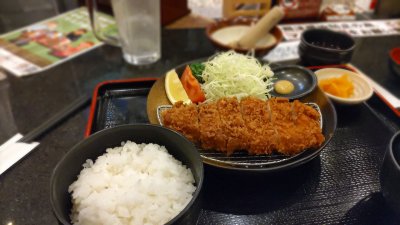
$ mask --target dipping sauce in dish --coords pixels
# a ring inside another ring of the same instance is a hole
[[[230,26],[219,29],[212,33],[211,36],[214,40],[221,43],[222,44],[229,45],[239,40],[250,28],[250,26],[246,25],[233,25],[235,26]],[[269,46],[274,45],[277,41],[274,35],[267,33],[256,43],[256,47],[265,47]]]
[[[280,94],[289,94],[294,91],[294,87],[293,83],[287,80],[280,80],[276,82],[274,86],[275,91]]]

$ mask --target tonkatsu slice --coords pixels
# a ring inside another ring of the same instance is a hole
[[[171,128],[181,133],[189,139],[205,149],[211,149],[224,152],[228,155],[239,150],[245,150],[252,154],[270,154],[274,152],[280,153],[286,155],[293,155],[305,150],[320,147],[325,140],[320,125],[320,114],[313,108],[297,100],[290,102],[286,99],[271,99],[266,101],[250,97],[242,99],[240,102],[235,98],[223,98],[215,102],[204,103],[197,105],[193,104],[185,105],[181,103],[177,103],[170,109],[163,112],[162,114],[164,126]]]

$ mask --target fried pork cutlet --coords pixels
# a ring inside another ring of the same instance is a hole
[[[199,116],[198,115],[198,110],[197,106],[193,104],[189,105],[184,105],[183,102],[177,102],[172,109],[162,112],[163,122],[164,126],[168,127],[179,132],[191,141],[198,144],[200,137],[200,132],[198,120]]]
[[[200,133],[199,140],[203,149],[215,149],[221,151],[226,151],[227,139],[221,123],[217,103],[207,103],[205,104],[198,105],[199,111],[198,117],[199,121],[199,129]]]
[[[164,125],[180,132],[191,140],[199,144],[204,149],[213,149],[231,154],[234,150],[246,150],[251,154],[269,154],[276,152],[287,155],[291,155],[296,154],[308,148],[318,148],[323,143],[325,139],[322,133],[319,122],[319,113],[314,109],[296,100],[290,103],[287,99],[272,99],[265,101],[250,97],[242,99],[240,103],[234,98],[224,98],[212,103],[206,103],[198,105],[190,105],[186,106],[181,103],[175,104],[172,109],[166,111],[162,114]]]
[[[326,140],[322,133],[320,126],[319,119],[320,115],[316,110],[309,106],[305,105],[298,101],[293,102],[294,107],[294,111],[296,116],[295,121],[295,126],[303,133],[304,141],[308,142],[305,146],[312,148],[317,148]]]
[[[242,117],[245,123],[247,129],[248,147],[248,151],[253,154],[268,154],[272,152],[273,148],[273,135],[275,134],[270,118],[270,113],[267,109],[267,102],[259,99],[255,98],[248,97],[241,100],[240,104]],[[264,138],[268,136],[270,138]]]
[[[236,98],[223,98],[217,101],[218,110],[223,131],[226,137],[226,150],[229,156],[233,151],[237,150],[248,149],[248,134],[241,112],[239,103]]]
[[[296,100],[292,103],[285,99],[274,99],[269,101],[271,107],[273,127],[277,130],[277,140],[275,148],[278,152],[287,155],[291,155],[296,154],[308,148],[318,148],[323,142],[325,140],[320,128],[319,120],[319,115],[316,110]]]
[[[272,123],[277,135],[276,143],[275,148],[278,152],[288,155],[293,152],[294,154],[298,150],[299,146],[296,145],[296,140],[302,137],[296,136],[297,132],[297,128],[294,124],[295,120],[292,103],[287,100],[282,100],[272,99],[269,103],[271,110]]]

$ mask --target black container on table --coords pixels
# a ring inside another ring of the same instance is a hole
[[[175,217],[166,224],[195,224],[200,213],[201,207],[201,197],[200,192],[202,188],[204,172],[203,165],[199,153],[193,144],[180,134],[167,128],[155,125],[143,124],[132,124],[130,125],[124,125],[111,128],[100,131],[90,136],[73,147],[59,162],[52,173],[51,182],[51,194],[50,198],[53,211],[60,224],[67,225],[71,224],[69,216],[72,208],[70,193],[68,193],[68,188],[76,179],[82,169],[82,165],[89,159],[95,160],[99,156],[105,153],[105,149],[121,146],[121,142],[129,140],[138,143],[154,143],[165,146],[170,154],[178,160],[191,169],[195,180],[196,190],[193,194],[193,197],[186,207]]]
[[[299,52],[300,58],[303,64],[312,66],[321,65],[331,65],[344,64],[350,62],[353,52],[355,48],[355,43],[354,39],[350,36],[344,33],[325,29],[310,29],[303,32],[301,38],[299,48]]]
[[[400,215],[400,132],[397,132],[391,139],[386,151],[380,173],[380,180],[382,193],[385,199],[388,204],[396,213]]]

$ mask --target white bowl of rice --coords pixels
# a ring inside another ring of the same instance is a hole
[[[70,150],[57,165],[53,172],[51,179],[51,194],[50,198],[54,213],[61,224],[74,224],[78,225],[99,224],[195,224],[200,210],[200,192],[203,180],[203,166],[199,153],[192,143],[176,132],[156,125],[125,125],[98,132],[79,143]]]

